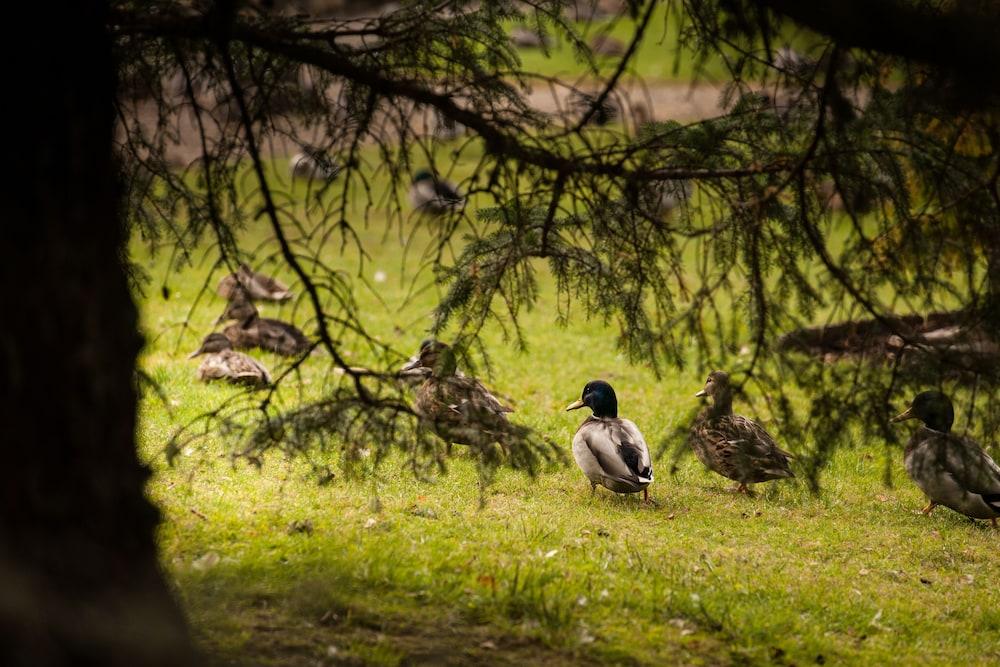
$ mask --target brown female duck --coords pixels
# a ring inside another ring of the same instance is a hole
[[[469,445],[482,449],[495,442],[503,446],[514,428],[505,415],[513,409],[504,405],[476,378],[458,374],[455,353],[448,345],[438,341],[424,341],[418,356],[401,369],[400,375],[424,378],[417,391],[414,410],[419,416],[424,427],[431,430],[448,443]]]
[[[232,349],[232,344],[226,336],[218,333],[213,333],[206,337],[198,350],[191,354],[189,358],[205,355],[197,371],[198,377],[202,382],[210,382],[216,380],[225,380],[234,384],[242,384],[254,387],[266,387],[272,383],[271,376],[265,367],[250,356]]]
[[[695,455],[710,470],[737,482],[736,490],[742,493],[751,493],[748,484],[795,476],[789,468],[790,454],[779,448],[773,439],[762,427],[746,417],[732,414],[732,392],[728,374],[722,371],[714,371],[709,375],[705,386],[696,396],[709,396],[714,403],[701,411],[691,429],[689,440]]]
[[[253,271],[247,264],[241,264],[236,273],[229,274],[220,281],[217,290],[218,294],[224,298],[231,300],[235,298],[242,292],[251,300],[264,301],[283,301],[291,299],[294,295],[283,283],[272,277]]]
[[[230,320],[239,320],[223,329],[223,334],[236,349],[258,348],[274,352],[281,355],[290,356],[301,354],[309,350],[311,343],[304,333],[292,324],[272,319],[259,317],[258,311],[249,300],[237,292],[237,296],[229,304],[219,321]]]

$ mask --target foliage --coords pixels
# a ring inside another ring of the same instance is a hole
[[[598,67],[576,24],[565,19],[560,2],[408,2],[395,11],[356,20],[291,16],[249,4],[120,3],[110,17],[122,67],[120,145],[134,231],[181,262],[196,262],[195,250],[210,241],[212,262],[231,268],[251,254],[259,264],[276,257],[291,270],[330,370],[325,394],[302,406],[263,399],[256,410],[210,414],[224,426],[260,415],[244,436],[246,451],[259,452],[292,437],[292,449],[334,435],[350,461],[366,442],[351,429],[360,428],[382,449],[398,443],[420,467],[435,458],[423,437],[402,437],[413,416],[390,370],[404,355],[370,333],[354,295],[371,253],[360,232],[375,210],[387,211],[386,238],[396,233],[405,245],[425,226],[435,237],[413,274],[414,291],[427,271],[446,286],[429,333],[458,341],[467,363],[489,360],[481,340],[484,324],[498,322],[514,345],[524,347],[523,314],[539,303],[538,268],[544,261],[556,280],[556,321],[565,321],[572,306],[616,328],[619,346],[632,362],[648,364],[659,374],[694,361],[698,368],[725,367],[767,400],[785,441],[815,444],[801,455],[813,487],[831,452],[858,426],[868,436],[897,439],[885,426],[891,403],[900,403],[930,380],[962,396],[993,438],[997,416],[994,375],[954,361],[891,315],[949,310],[963,313],[962,331],[986,332],[984,345],[995,354],[1000,268],[994,116],[952,92],[955,72],[816,35],[799,55],[778,57],[780,40],[793,29],[781,13],[754,2],[671,2],[659,17],[676,28],[694,62],[725,61],[724,115],[685,123],[662,118],[644,125],[590,125],[605,102],[631,106],[621,91],[639,45],[648,40],[656,3],[628,3],[631,40],[614,70]],[[815,323],[872,318],[903,342],[891,360],[807,355],[778,345],[781,335]],[[525,23],[572,45],[591,77],[576,86],[525,70],[507,35],[512,23]],[[337,183],[308,189],[304,210],[285,181],[267,169],[266,156],[309,145],[327,152],[342,166]],[[424,167],[459,182],[471,205],[434,221],[411,214],[403,199],[411,172]],[[529,91],[544,87],[593,95],[591,109],[546,114],[530,106]],[[238,243],[238,232],[259,217],[267,221],[276,242],[252,251]],[[360,373],[340,353],[344,345],[368,347],[382,371]],[[182,169],[172,168],[170,144],[193,135],[202,149]],[[469,129],[467,135],[449,143],[432,131],[435,115]],[[334,267],[328,251],[339,240],[340,258],[352,255],[360,269],[353,276]],[[685,193],[669,216],[657,209],[664,190]],[[523,444],[538,455],[513,459],[538,463],[546,448],[537,441]],[[281,376],[289,383],[294,377],[300,358]],[[460,174],[455,166],[469,158],[476,165]]]

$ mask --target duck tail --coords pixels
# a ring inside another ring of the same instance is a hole
[[[990,494],[982,494],[982,497],[985,503],[992,509],[1000,513],[1000,493],[992,493]]]

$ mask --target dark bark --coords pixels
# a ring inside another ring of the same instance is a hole
[[[0,280],[3,317],[0,326],[0,442],[6,474],[0,493],[0,665],[181,665],[195,662],[183,619],[159,569],[153,535],[159,514],[143,495],[149,471],[137,461],[135,438],[137,398],[133,377],[141,340],[121,258],[126,238],[121,221],[112,146],[114,70],[102,2],[26,3],[21,26],[47,26],[45,37],[24,50],[6,56],[9,166],[15,170],[4,203]]]

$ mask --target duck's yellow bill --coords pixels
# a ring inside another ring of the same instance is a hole
[[[566,407],[566,411],[570,411],[584,407],[585,404],[582,399],[578,399]]]
[[[890,421],[894,423],[916,418],[912,411],[912,405],[902,413],[892,418]]]
[[[706,395],[707,395],[705,389],[703,389],[699,391],[693,396],[698,397],[702,397]]]

